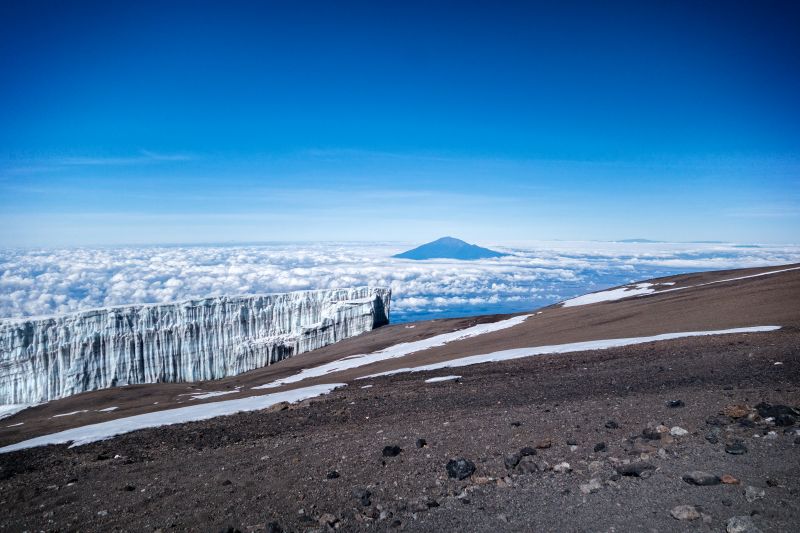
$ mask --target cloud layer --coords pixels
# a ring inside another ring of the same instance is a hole
[[[394,243],[314,243],[236,246],[144,247],[0,250],[0,317],[47,315],[118,304],[167,302],[198,297],[272,292],[363,285],[383,285],[393,287],[392,322],[398,322],[442,316],[508,312],[528,310],[588,292],[639,279],[687,271],[769,265],[800,261],[800,246],[743,247],[721,244],[617,243],[582,242],[545,242],[495,247],[514,254],[503,258],[466,262],[438,260],[420,262],[393,259],[389,256],[410,247]]]

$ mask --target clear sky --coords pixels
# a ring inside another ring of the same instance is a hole
[[[423,2],[46,2],[32,0],[0,2],[0,246],[299,240],[427,240],[449,234],[481,243],[542,239],[598,239],[727,240],[743,242],[799,242],[800,233],[800,2],[707,2]]]

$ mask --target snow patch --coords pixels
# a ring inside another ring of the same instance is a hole
[[[432,383],[448,381],[457,380],[461,378],[461,376],[459,375],[449,375],[447,376],[442,376],[430,378],[425,380],[425,383]]]
[[[9,428],[16,427],[20,426],[24,424],[24,422],[18,422],[20,423],[10,424],[12,425],[7,425],[6,428]]]
[[[656,292],[651,283],[639,283],[632,287],[628,286],[587,294],[567,300],[562,303],[562,307],[568,307],[579,306],[608,301],[614,301],[634,296],[639,296],[649,294]]]
[[[211,391],[207,392],[184,394],[180,396],[187,395],[191,396],[191,400],[199,400],[211,398],[225,395],[239,392],[239,390],[232,390],[230,391]]]
[[[357,379],[365,379],[402,373],[437,370],[447,368],[455,368],[490,362],[497,362],[529,357],[537,355],[576,352],[591,350],[600,350],[681,338],[725,334],[768,332],[778,330],[781,326],[757,326],[719,330],[671,333],[642,337],[597,340],[526,348],[511,349],[476,355],[415,367],[410,367],[398,369],[362,377]]]
[[[800,269],[800,267],[792,267],[794,268],[783,269],[744,276],[719,280],[688,286],[662,290],[658,291],[652,287],[656,285],[661,285],[668,286],[675,285],[675,282],[664,282],[655,284],[647,283],[639,283],[633,286],[626,286],[588,294],[576,297],[562,302],[562,307],[569,307],[578,306],[607,301],[613,301],[636,296],[644,296],[658,292],[658,294],[706,286],[710,285],[759,277],[796,270]]]
[[[88,412],[88,410],[77,410],[79,411],[75,411],[66,413],[57,414],[52,416],[51,418],[63,417],[68,416],[72,416],[74,415]]]
[[[38,446],[71,443],[70,448],[110,438],[114,436],[142,429],[210,419],[215,417],[231,415],[238,412],[261,410],[282,402],[296,402],[328,393],[335,389],[347,385],[342,383],[311,386],[277,393],[203,404],[142,414],[75,428],[31,439],[0,448],[0,454]]]
[[[34,404],[8,404],[4,405],[0,405],[0,420],[11,416],[23,410],[33,406]]]
[[[315,367],[305,369],[297,374],[262,385],[254,387],[252,389],[262,389],[273,388],[311,378],[324,376],[331,373],[352,369],[385,360],[403,357],[407,355],[461,340],[513,327],[522,323],[531,315],[521,315],[497,322],[482,324],[416,341],[397,344],[375,352],[354,355]]]
[[[116,410],[120,408],[117,406],[111,406],[113,407],[102,408],[104,409],[99,409],[98,412],[111,412]]]

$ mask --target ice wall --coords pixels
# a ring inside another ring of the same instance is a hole
[[[360,287],[347,289],[304,291],[269,295],[210,298],[163,305],[136,305],[105,308],[46,318],[0,320],[0,404],[37,403],[87,391],[129,384],[210,380],[238,374],[369,331],[388,322],[391,291],[387,288]]]

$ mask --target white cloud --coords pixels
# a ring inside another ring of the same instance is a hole
[[[0,317],[56,314],[89,308],[130,303],[156,303],[210,296],[278,292],[359,285],[387,285],[393,287],[393,321],[427,317],[436,312],[453,315],[527,310],[591,291],[640,279],[683,271],[768,265],[800,261],[800,246],[770,246],[747,248],[716,244],[541,242],[498,247],[514,254],[505,258],[467,262],[440,260],[420,262],[393,259],[389,257],[407,246],[391,243],[322,243],[239,246],[144,247],[0,250]]]

